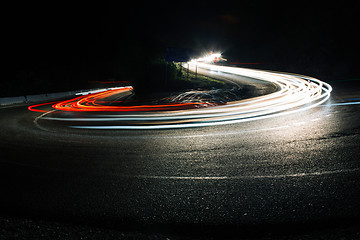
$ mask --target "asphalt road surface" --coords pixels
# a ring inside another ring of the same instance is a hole
[[[191,238],[225,237],[317,236],[359,238],[360,193],[360,86],[354,81],[332,82],[333,91],[330,99],[319,106],[305,111],[260,120],[225,125],[194,128],[158,130],[110,130],[74,129],[54,123],[44,129],[33,121],[43,113],[29,111],[26,105],[0,108],[0,177],[1,181],[0,216],[17,224],[10,224],[12,229],[23,226],[12,219],[31,219],[35,221],[49,221],[124,231],[142,233],[142,237],[161,233],[167,236],[179,236]],[[244,84],[244,78],[203,70],[202,73]],[[263,94],[271,90],[271,86],[257,82],[254,91],[259,91]],[[5,235],[12,232],[7,228]],[[42,222],[39,227],[48,226]]]

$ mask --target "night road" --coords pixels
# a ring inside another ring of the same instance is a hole
[[[226,124],[206,124],[210,122],[228,121],[223,115],[210,118],[206,121],[196,119],[186,122],[166,118],[156,123],[151,122],[144,126],[167,126],[169,120],[179,124],[200,124],[190,128],[158,129],[129,130],[116,128],[95,129],[89,128],[75,128],[70,122],[45,118],[58,117],[54,108],[52,113],[28,111],[28,105],[0,108],[0,150],[2,154],[0,162],[1,193],[0,212],[2,216],[65,222],[114,229],[140,231],[154,226],[155,231],[186,235],[186,229],[196,230],[198,235],[209,234],[213,231],[221,235],[233,230],[234,235],[245,233],[275,231],[278,235],[283,231],[317,231],[326,235],[327,229],[339,227],[357,229],[354,222],[358,220],[360,213],[360,104],[360,88],[351,81],[341,82],[330,82],[333,89],[330,98],[314,107],[284,114],[278,114],[292,110],[279,108],[272,117],[259,117],[251,115],[256,110],[246,111],[246,118],[256,118],[250,121],[230,122]],[[264,96],[280,91],[275,85],[237,75],[198,68],[199,73],[240,84],[252,84],[253,91]],[[85,114],[78,112],[60,116],[80,119],[76,126],[99,126],[105,122],[83,123]],[[129,120],[126,126],[138,126],[138,120]],[[212,107],[188,110],[195,112]],[[122,98],[128,93],[120,93]]]

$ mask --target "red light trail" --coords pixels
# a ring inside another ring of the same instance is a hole
[[[151,105],[153,104],[130,106],[117,106],[105,105],[107,104],[120,101],[109,101],[103,100],[115,95],[133,91],[133,87],[122,87],[120,88],[112,89],[83,96],[78,97],[68,100],[56,102],[43,103],[29,106],[28,108],[30,111],[41,112],[49,112],[44,110],[38,109],[38,107],[47,106],[51,105],[53,109],[61,111],[82,112],[134,112],[145,111],[143,112],[152,111],[169,111],[190,109],[202,107],[210,105],[207,103],[202,102],[190,103],[175,103],[161,104]]]

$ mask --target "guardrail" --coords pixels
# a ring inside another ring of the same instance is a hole
[[[0,107],[3,106],[13,105],[15,104],[34,103],[44,101],[48,101],[55,100],[61,98],[69,97],[77,95],[84,95],[97,91],[107,90],[107,88],[105,89],[90,89],[73,91],[54,93],[50,93],[33,95],[29,95],[13,97],[8,97],[0,98]]]

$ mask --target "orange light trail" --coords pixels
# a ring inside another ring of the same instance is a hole
[[[28,107],[28,110],[36,112],[48,112],[48,111],[37,109],[37,107],[45,106],[55,103],[59,102],[57,101],[55,102],[44,103],[32,105]]]
[[[58,102],[45,103],[33,105],[28,107],[29,111],[42,112],[49,112],[47,111],[36,108],[52,104],[52,108],[60,111],[83,112],[130,112],[134,111],[138,112],[145,111],[143,112],[152,111],[160,111],[183,110],[197,108],[204,106],[209,106],[209,103],[200,102],[192,103],[179,103],[159,104],[153,105],[149,104],[145,105],[129,106],[113,106],[105,105],[105,104],[113,101],[105,101],[104,99],[115,95],[127,92],[133,91],[133,87],[123,87],[121,88],[112,89],[99,92],[95,93],[84,96],[77,97],[72,99]]]

